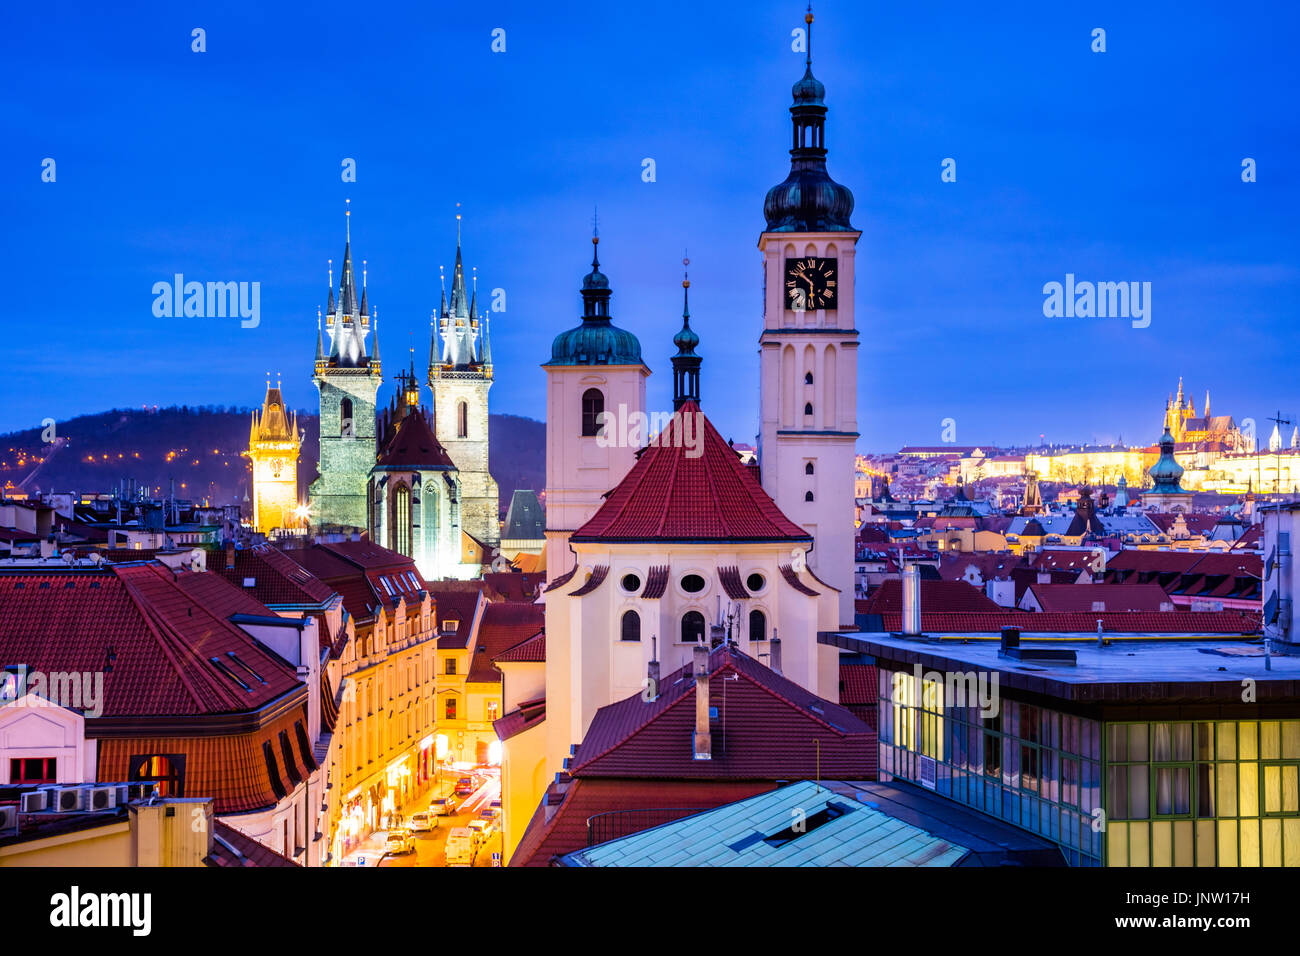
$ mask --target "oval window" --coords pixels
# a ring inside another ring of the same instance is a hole
[[[703,577],[697,574],[687,574],[681,580],[681,585],[682,589],[689,593],[697,593],[705,589],[706,583]]]
[[[760,573],[751,573],[746,580],[746,586],[751,593],[756,593],[762,590],[765,584],[765,579]]]
[[[621,581],[622,588],[629,593],[635,593],[639,591],[641,586],[641,580],[635,573],[629,573],[624,575]]]

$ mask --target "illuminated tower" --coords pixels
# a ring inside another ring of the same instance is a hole
[[[811,74],[811,12],[807,13],[809,48],[804,76],[793,86],[791,166],[788,178],[768,191],[764,205],[766,228],[758,239],[764,267],[764,315],[760,343],[760,421],[759,450],[762,486],[785,514],[811,534],[816,542],[806,560],[818,578],[839,590],[840,624],[854,622],[854,493],[858,334],[854,320],[854,253],[860,233],[849,222],[855,201],[850,190],[831,179],[826,168],[824,85]]]
[[[371,315],[367,299],[364,267],[362,291],[358,302],[350,245],[350,210],[338,302],[335,301],[331,266],[328,307],[324,325],[331,342],[326,354],[318,316],[318,338],[313,380],[319,391],[319,425],[320,443],[319,476],[310,487],[311,520],[314,527],[344,527],[364,530],[370,526],[367,487],[376,455],[376,397],[382,378],[376,331],[373,354],[367,354],[366,340],[371,330]]]
[[[298,505],[297,464],[303,435],[299,431],[295,412],[291,421],[283,400],[278,381],[273,389],[268,378],[266,395],[261,413],[253,412],[248,450],[242,454],[252,462],[253,506],[252,524],[256,531],[266,533],[278,528],[287,528],[299,523],[295,511]]]
[[[488,395],[494,378],[488,331],[488,316],[477,312],[476,275],[472,292],[467,291],[461,254],[460,213],[456,214],[458,233],[450,302],[444,289],[431,340],[428,383],[433,394],[433,419],[436,438],[457,467],[461,488],[460,514],[463,530],[486,547],[497,547],[500,538],[498,485],[489,471],[489,416]]]

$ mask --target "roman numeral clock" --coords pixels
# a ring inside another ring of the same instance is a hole
[[[806,256],[785,260],[786,306],[793,311],[836,310],[837,263],[835,258]]]

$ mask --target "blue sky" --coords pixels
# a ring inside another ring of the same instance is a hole
[[[704,407],[726,437],[752,442],[756,427],[762,196],[787,173],[789,87],[803,71],[790,39],[804,12],[799,3],[657,4],[319,4],[292,10],[254,3],[15,7],[0,49],[3,205],[9,370],[0,380],[0,429],[116,406],[260,403],[267,370],[281,375],[291,405],[315,408],[311,363],[328,259],[342,257],[344,198],[351,197],[354,255],[366,258],[385,367],[394,373],[414,343],[417,369],[428,360],[428,314],[438,300],[438,266],[453,261],[456,202],[464,204],[464,253],[486,289],[506,289],[506,311],[493,316],[494,410],[541,417],[550,338],[577,321],[594,204],[600,206],[602,267],[612,281],[614,320],[638,334],[651,370],[650,407],[670,408],[669,340],[680,323],[680,258],[690,247],[693,323],[702,337]],[[880,4],[835,0],[815,4],[814,73],[827,85],[829,172],[857,197],[860,449],[939,442],[942,419],[956,419],[958,443],[1156,439],[1165,395],[1183,375],[1199,406],[1209,388],[1214,411],[1242,418],[1295,408],[1296,301],[1300,301],[1294,6],[1177,3]],[[261,325],[244,330],[236,319],[154,318],[152,284],[179,272],[198,280],[261,282]],[[1082,280],[1152,282],[1152,325],[1138,330],[1122,319],[1044,318],[1042,286],[1071,272]],[[943,158],[957,160],[957,183],[939,181]],[[1257,160],[1258,182],[1241,182],[1242,158]],[[342,158],[357,160],[357,183],[341,182]],[[192,28],[206,29],[207,53],[191,52]],[[1093,28],[1106,29],[1106,53],[1090,51]],[[56,159],[56,182],[40,182],[44,157]],[[492,29],[506,30],[506,53],[491,52]],[[657,182],[641,181],[643,158],[655,159]]]

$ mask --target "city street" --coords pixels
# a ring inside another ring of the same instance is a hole
[[[466,799],[453,816],[436,817],[436,826],[433,830],[413,833],[416,849],[414,853],[381,856],[376,865],[387,867],[446,867],[445,843],[449,833],[454,827],[466,826],[500,796],[499,774],[491,771],[479,788]],[[502,838],[498,821],[498,828],[476,852],[475,866],[492,866],[492,853],[500,852]],[[405,808],[405,816],[427,809],[433,798],[450,793],[455,781],[455,774],[447,782],[417,803]],[[375,836],[380,838],[375,845],[382,852],[383,839],[387,834],[377,832]]]

